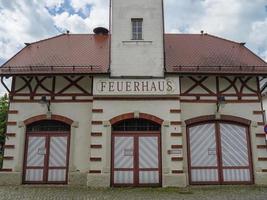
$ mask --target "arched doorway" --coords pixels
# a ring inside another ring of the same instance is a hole
[[[161,138],[160,136],[161,124],[145,119],[133,119],[125,119],[116,123],[112,125],[112,155],[111,164],[112,168],[111,181],[111,186],[161,186],[162,179],[161,176]]]
[[[25,149],[24,158],[23,181],[24,184],[67,184],[68,176],[69,153],[70,137],[70,125],[60,121],[54,120],[44,120],[40,121],[37,121],[27,125],[26,128],[26,134]]]
[[[242,118],[227,116],[222,116],[221,119],[215,119],[215,116],[206,116],[193,119],[187,121],[187,138],[188,156],[189,180],[190,184],[253,184],[253,173],[252,158],[249,128],[250,121]]]

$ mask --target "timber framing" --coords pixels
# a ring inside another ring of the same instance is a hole
[[[33,101],[37,99],[34,97],[49,96],[51,101],[57,101],[59,97],[64,98],[71,97],[71,99],[65,99],[69,101],[76,101],[74,100],[82,101],[86,99],[80,99],[76,97],[88,97],[92,96],[93,80],[92,76],[82,75],[73,75],[69,76],[65,75],[59,76],[30,76],[14,76],[12,80],[12,86],[10,90],[4,81],[4,77],[1,77],[1,82],[10,94],[10,100],[13,101]]]
[[[261,97],[261,93],[259,87],[254,83],[257,83],[257,78],[252,76],[207,76],[209,75],[201,76],[197,76],[190,75],[186,76],[181,76],[180,79],[181,98],[181,102],[197,102],[202,103],[200,102],[206,103],[210,102],[211,103],[216,102],[219,97],[224,96],[226,101],[227,102],[232,103],[239,102],[237,103],[246,102],[252,103],[255,102],[259,102]]]

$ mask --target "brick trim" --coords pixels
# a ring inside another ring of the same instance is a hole
[[[9,109],[8,114],[18,114],[18,110],[10,110]]]
[[[267,149],[267,145],[257,145],[257,148],[260,149]]]
[[[260,126],[264,126],[266,124],[263,122],[257,122],[257,125]]]
[[[101,170],[89,170],[89,173],[92,173],[101,174]]]
[[[170,113],[181,113],[181,109],[172,109],[171,108]]]
[[[91,136],[97,137],[101,137],[102,136],[102,132],[91,132]]]
[[[250,120],[244,118],[228,115],[221,115],[221,118],[217,120],[215,115],[205,115],[207,116],[202,116],[186,120],[185,122],[187,126],[194,124],[201,123],[199,122],[216,121],[227,121],[234,122],[248,126],[250,126],[251,122]]]
[[[17,124],[17,122],[11,121],[7,122],[7,125],[10,126],[16,126]]]
[[[14,157],[12,156],[5,156],[4,155],[3,160],[14,160]]]
[[[102,161],[102,158],[100,157],[92,157],[91,156],[90,161],[93,161],[97,162]]]
[[[14,149],[15,147],[15,145],[4,145],[4,149]]]
[[[27,125],[31,124],[32,123],[37,121],[48,120],[54,120],[62,122],[67,124],[70,125],[73,123],[73,120],[70,119],[66,117],[59,115],[53,115],[52,114],[51,119],[47,119],[47,116],[45,115],[37,115],[39,116],[32,117],[24,121],[24,124]]]
[[[101,121],[91,121],[91,124],[94,125],[102,125],[104,123]]]
[[[267,161],[267,157],[260,157],[259,156],[258,161]]]
[[[173,125],[182,125],[182,122],[180,121],[171,121],[170,124]]]
[[[183,148],[183,145],[171,145],[171,148],[174,149],[179,149]]]
[[[171,133],[171,136],[174,137],[181,137],[182,135],[182,133]]]
[[[265,139],[266,135],[265,133],[264,133],[256,133],[256,137],[264,137]]]
[[[174,161],[183,161],[183,157],[172,157],[171,160]]]
[[[6,133],[5,135],[8,137],[15,137],[16,135],[16,133]]]
[[[181,174],[185,172],[182,170],[172,170],[172,174]]]
[[[256,115],[263,115],[265,113],[262,111],[253,111],[253,114]]]
[[[92,109],[92,112],[95,113],[103,113],[103,109]]]
[[[111,119],[110,118],[110,122],[112,125],[124,120],[131,119],[135,118],[134,117],[134,113],[125,113],[127,114],[123,114],[118,116]],[[155,116],[149,114],[143,113],[139,113],[139,118],[148,120],[154,122],[158,124],[162,124],[163,122],[163,120]]]
[[[102,145],[100,144],[93,144],[89,146],[93,149],[101,149],[102,147]]]
[[[0,169],[0,172],[12,172],[12,169],[8,168],[2,168],[4,169]]]

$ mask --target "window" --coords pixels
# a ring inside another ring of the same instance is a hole
[[[49,120],[45,120],[41,121],[38,121],[33,123],[28,126],[27,127],[27,131],[30,132],[37,132],[54,131],[62,131],[60,132],[70,131],[70,125],[64,123],[59,121]]]
[[[143,29],[142,31],[143,27],[142,29],[143,19],[141,18],[133,18],[132,21],[132,39],[135,40],[140,40],[144,39],[142,37],[142,33]]]

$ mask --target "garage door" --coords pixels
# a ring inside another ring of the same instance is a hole
[[[250,143],[247,127],[241,125],[222,122],[214,122],[196,125],[188,127],[188,141],[190,182],[192,184],[236,184],[251,183],[253,182],[252,173],[252,167]]]
[[[150,134],[145,136],[140,136],[140,132],[130,136],[124,136],[114,135],[113,140],[114,145],[113,150],[113,185],[116,186],[160,186],[160,170],[159,147],[159,135]]]
[[[68,165],[69,143],[69,126],[58,122],[52,121],[42,121],[31,126],[27,127],[26,140],[25,156],[23,178],[23,183],[30,184],[63,184],[67,183],[68,171]]]

